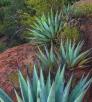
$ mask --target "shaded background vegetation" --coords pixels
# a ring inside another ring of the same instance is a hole
[[[2,46],[0,46],[1,48],[3,47],[4,49],[10,47],[18,45],[24,43],[28,42],[28,40],[24,37],[27,36],[28,32],[28,30],[26,29],[30,28],[30,25],[33,24],[34,21],[36,16],[38,17],[39,16],[45,12],[46,14],[51,10],[51,6],[54,11],[55,11],[63,9],[63,7],[74,3],[72,2],[75,2],[75,0],[57,0],[59,1],[55,0],[19,0],[21,1],[17,0],[0,0],[0,38],[4,40],[1,40],[0,42]]]

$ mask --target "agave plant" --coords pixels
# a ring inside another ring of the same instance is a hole
[[[56,66],[58,66],[60,61],[58,60],[60,60],[59,56],[56,52],[53,47],[53,44],[50,49],[50,51],[46,46],[44,47],[45,51],[46,52],[42,51],[39,47],[39,54],[37,55],[39,59],[40,63],[40,64],[42,67],[42,69],[48,69],[49,67],[49,70],[54,69],[55,69]]]
[[[72,40],[67,40],[65,43],[61,42],[60,51],[61,49],[60,53],[61,51],[61,56],[62,62],[66,64],[67,66],[72,68],[77,67],[83,67],[81,68],[86,67],[88,66],[86,65],[90,62],[91,58],[91,57],[88,56],[91,54],[91,49],[90,49],[86,51],[82,52],[82,48],[84,43],[85,42],[81,41],[77,44],[76,43],[71,41]]]
[[[30,36],[29,40],[30,38],[32,43],[34,40],[34,43],[41,44],[47,44],[53,42],[55,42],[61,31],[63,26],[63,22],[61,16],[62,18],[62,14],[58,12],[54,14],[54,13],[51,9],[51,12],[47,15],[49,16],[44,15],[44,13],[41,17],[37,17],[36,20],[36,21],[32,27],[30,31],[31,38]]]
[[[40,77],[38,77],[37,71],[35,67],[34,69],[33,78],[31,82],[30,78],[28,74],[27,80],[25,80],[21,72],[19,70],[18,76],[19,74],[19,79],[21,94],[21,96],[19,96],[17,92],[16,93],[16,89],[15,92],[17,99],[18,102],[82,102],[82,100],[84,96],[92,81],[92,79],[89,79],[87,82],[88,76],[84,77],[84,78],[82,77],[80,81],[75,86],[71,91],[71,88],[73,76],[71,76],[68,82],[67,81],[67,85],[65,82],[64,75],[65,70],[65,66],[64,66],[61,72],[60,67],[58,70],[54,81],[52,83],[51,80],[50,75],[49,73],[48,78],[46,82],[45,82],[44,78],[43,73],[44,72],[40,71]],[[1,88],[0,90],[0,101],[3,102],[13,102],[13,101]]]

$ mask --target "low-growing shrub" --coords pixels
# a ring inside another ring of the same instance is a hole
[[[73,15],[75,17],[81,17],[85,16],[83,17],[88,16],[92,16],[92,3],[83,3],[85,4],[80,4],[76,6],[75,4]]]

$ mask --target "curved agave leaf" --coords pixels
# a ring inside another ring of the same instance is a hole
[[[23,77],[23,76],[19,70],[19,80],[21,91],[22,97],[24,102],[28,102],[28,95],[27,84],[24,78]]]
[[[64,90],[62,98],[62,102],[68,102],[69,98],[69,96],[68,98],[70,90],[72,79],[72,77],[71,77],[66,86]]]
[[[29,77],[27,81],[28,89],[27,87],[28,91],[28,102],[34,102],[33,98],[32,93],[30,82]]]
[[[49,96],[48,97],[47,102],[55,102],[55,84],[54,81],[50,90]]]
[[[18,102],[24,102],[22,100],[16,91],[15,89],[15,92],[17,99]]]
[[[2,102],[4,101],[5,102],[13,102],[13,101],[1,88],[0,90],[0,97]]]
[[[75,100],[79,97],[81,96],[82,99],[82,96],[81,95],[85,94],[87,90],[87,89],[90,85],[92,81],[92,79],[88,80],[87,80],[89,76],[89,74],[84,78],[83,76],[81,79],[77,84],[75,87],[72,91],[70,95],[70,100],[68,101],[73,102],[75,101],[73,100]]]

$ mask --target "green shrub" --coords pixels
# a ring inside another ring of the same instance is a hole
[[[77,27],[73,27],[65,26],[64,28],[63,35],[65,39],[69,39],[73,41],[78,41],[80,36],[80,33]]]
[[[58,69],[55,79],[52,83],[52,80],[51,82],[50,73],[47,79],[46,84],[44,78],[42,71],[40,71],[40,78],[39,78],[36,70],[34,67],[33,79],[30,81],[29,73],[27,79],[28,80],[25,80],[21,72],[19,70],[19,79],[21,94],[21,96],[19,96],[17,92],[16,93],[16,89],[15,92],[17,99],[18,102],[82,102],[82,100],[90,85],[92,81],[90,78],[88,81],[88,76],[84,78],[82,77],[80,81],[74,86],[75,87],[71,89],[71,88],[73,77],[71,77],[68,81],[66,85],[64,76],[65,68],[64,66],[61,72],[60,69]],[[13,102],[13,101],[1,88],[0,90],[0,101],[5,102]]]
[[[74,8],[73,16],[77,17],[88,16],[92,15],[92,4],[90,3],[83,3],[85,4],[80,4],[76,6],[76,4]]]

